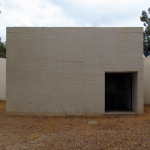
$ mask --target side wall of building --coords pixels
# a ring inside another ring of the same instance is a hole
[[[150,57],[145,57],[144,60],[144,104],[150,104]]]
[[[12,113],[27,114],[68,115],[101,114],[105,113],[105,72],[135,72],[135,86],[133,94],[133,110],[139,113],[143,113],[143,59],[142,55],[143,43],[143,28],[41,28],[35,27],[29,28],[19,27],[8,27],[7,30],[7,102],[6,110],[7,114]]]
[[[0,100],[6,100],[6,59],[4,58],[0,58]]]

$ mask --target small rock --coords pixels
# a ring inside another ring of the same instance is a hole
[[[83,140],[86,142],[88,142],[88,140],[86,139]]]

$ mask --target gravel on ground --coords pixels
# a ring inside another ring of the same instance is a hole
[[[64,116],[60,117],[40,116],[16,116],[18,115],[9,116],[5,115],[6,104],[4,101],[0,101],[0,150],[35,150],[44,150],[48,149],[51,150],[55,149],[66,150],[106,150],[115,150],[131,150],[129,149],[140,150],[146,149],[150,150],[150,105],[145,105],[144,109],[144,113],[140,115],[117,115],[85,116]],[[97,122],[92,124],[87,122]]]

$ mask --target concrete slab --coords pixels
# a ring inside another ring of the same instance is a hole
[[[107,111],[106,110],[105,115],[137,115],[137,113],[133,111]]]

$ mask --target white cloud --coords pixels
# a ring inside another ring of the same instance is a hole
[[[53,26],[95,26],[108,27],[112,26],[116,27],[123,26],[144,26],[140,21],[140,17],[142,10],[147,10],[148,8],[149,0],[144,0],[144,2],[140,0],[102,0],[35,0],[2,0],[0,8],[2,12],[0,15],[0,36],[2,37],[2,41],[6,41],[6,27],[15,26]]]

